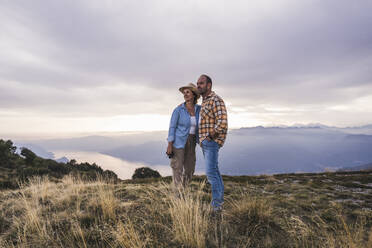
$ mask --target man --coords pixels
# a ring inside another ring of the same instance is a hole
[[[205,159],[206,173],[207,177],[212,189],[212,201],[211,203],[214,211],[218,211],[222,210],[222,205],[224,201],[224,187],[218,164],[218,156],[219,150],[223,145],[225,141],[228,127],[226,107],[222,98],[215,94],[212,90],[212,81],[210,77],[204,74],[199,77],[197,84],[198,92],[202,95],[202,106],[200,111],[199,126],[199,139]]]

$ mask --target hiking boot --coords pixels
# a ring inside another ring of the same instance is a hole
[[[219,208],[214,208],[211,213],[211,217],[214,219],[220,220],[222,217],[222,207],[217,207]]]

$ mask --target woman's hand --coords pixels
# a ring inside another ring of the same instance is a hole
[[[173,152],[173,144],[172,143],[168,143],[167,151],[166,152],[168,156],[172,154]]]

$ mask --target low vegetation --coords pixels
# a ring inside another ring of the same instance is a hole
[[[70,175],[65,176],[58,182],[53,182],[47,177],[34,177],[21,184],[19,189],[0,191],[0,247],[170,247],[336,247],[372,247],[372,172],[348,173],[297,174],[259,176],[224,177],[226,197],[222,216],[213,216],[209,205],[211,193],[209,185],[205,183],[205,177],[194,177],[190,187],[182,191],[172,188],[170,177],[164,178],[132,180],[115,183],[101,176],[89,180]]]
[[[119,181],[117,175],[113,172],[109,170],[104,170],[96,164],[82,163],[77,163],[74,159],[67,163],[59,163],[51,159],[46,159],[39,157],[33,152],[26,148],[21,148],[20,155],[17,151],[17,149],[10,140],[5,141],[0,138],[0,189],[14,189],[19,187],[19,181],[24,181],[34,176],[41,176],[46,175],[53,181],[57,182],[66,175],[71,174],[87,179],[96,179],[97,175],[110,178]]]
[[[170,177],[162,177],[148,168],[139,168],[135,173],[132,180],[119,180],[113,171],[105,171],[95,164],[79,163],[73,160],[66,164],[41,158],[25,147],[19,153],[11,141],[0,140],[0,247],[176,247],[328,247],[333,248],[340,247],[357,248],[372,247],[372,171],[312,173],[251,176],[224,176],[225,188],[225,200],[224,209],[221,216],[212,212],[209,203],[211,199],[211,189],[204,176],[195,176],[187,189],[177,189],[172,186]]]
[[[132,176],[132,179],[136,179],[153,178],[160,178],[161,176],[159,172],[148,167],[139,167],[141,168],[137,168]]]

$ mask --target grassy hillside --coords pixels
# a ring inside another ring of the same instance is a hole
[[[187,191],[176,192],[172,189],[169,178],[135,181],[129,180],[116,184],[103,180],[99,177],[93,181],[87,181],[67,175],[58,183],[52,182],[46,177],[37,177],[15,190],[0,191],[0,247],[176,247],[357,247],[372,247],[372,172],[367,172],[307,174],[292,174],[268,176],[256,176],[224,177],[226,195],[224,209],[221,218],[212,215],[209,205],[210,199],[210,186],[204,183],[205,177],[195,177]]]

